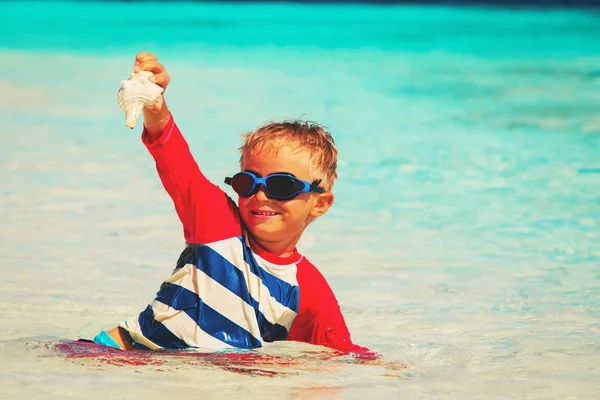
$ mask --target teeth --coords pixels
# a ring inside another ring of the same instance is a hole
[[[267,212],[255,211],[252,213],[259,215],[268,216],[272,216],[277,215],[276,213],[272,212]]]

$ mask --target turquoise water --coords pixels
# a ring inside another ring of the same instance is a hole
[[[0,32],[0,208],[0,317],[0,397],[42,398],[162,398],[167,393],[215,398],[242,395],[246,398],[367,398],[600,398],[600,239],[600,15],[585,10],[553,11],[401,6],[395,7],[210,4],[2,2]],[[309,228],[299,247],[322,270],[336,292],[355,341],[382,353],[386,362],[407,364],[401,371],[332,356],[324,349],[285,342],[266,347],[259,353],[293,359],[297,363],[262,366],[278,376],[234,373],[209,363],[188,364],[159,358],[162,366],[111,365],[93,358],[74,361],[52,347],[62,340],[89,336],[144,308],[183,247],[180,225],[136,130],[128,130],[115,96],[121,80],[127,78],[136,52],[143,50],[155,52],[173,75],[166,97],[204,172],[216,182],[237,169],[239,134],[272,119],[303,117],[328,125],[340,147],[339,181],[335,188],[336,202],[331,212]]]

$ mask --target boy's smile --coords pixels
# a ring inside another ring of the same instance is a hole
[[[255,218],[260,219],[268,219],[276,216],[280,214],[275,212],[270,211],[256,210],[252,210],[251,213]]]

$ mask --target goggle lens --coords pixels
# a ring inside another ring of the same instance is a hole
[[[300,193],[304,186],[301,182],[297,181],[295,178],[278,175],[279,176],[271,176],[266,178],[266,183],[267,191],[272,197],[279,198],[285,198],[290,196],[294,196]]]
[[[232,177],[231,181],[231,185],[234,190],[239,195],[243,197],[249,196],[253,194],[255,188],[254,179],[251,175],[244,173],[237,173]],[[256,184],[256,189],[260,188]]]

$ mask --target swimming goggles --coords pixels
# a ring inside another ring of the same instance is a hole
[[[265,187],[267,196],[276,200],[291,200],[301,193],[313,192],[318,193],[323,193],[324,189],[318,186],[321,182],[321,178],[311,183],[297,178],[289,174],[281,173],[276,173],[263,177],[258,177],[253,172],[243,171],[237,173],[231,177],[225,178],[225,183],[232,186],[233,190],[241,197],[248,197],[254,195],[260,189],[261,185]]]

